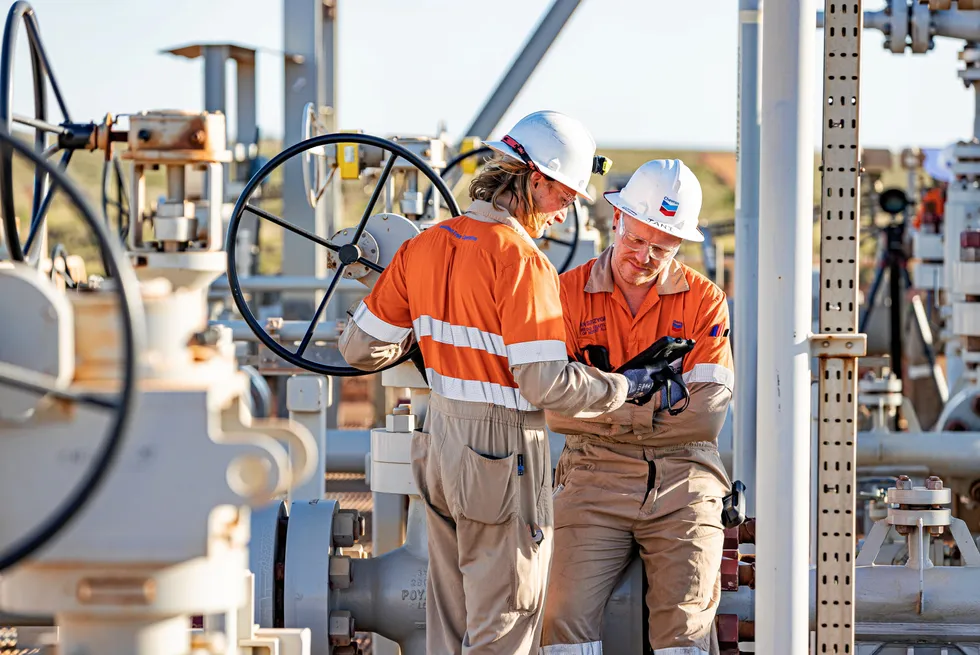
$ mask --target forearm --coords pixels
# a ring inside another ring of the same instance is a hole
[[[339,351],[349,365],[360,370],[371,371],[376,371],[398,360],[412,344],[413,338],[410,334],[401,343],[389,343],[376,339],[359,327],[354,321],[349,321],[347,327],[341,336],[339,343]]]
[[[622,375],[603,372],[576,362],[552,361],[525,364],[513,367],[512,372],[523,396],[536,407],[567,416],[579,418],[593,417],[619,408],[626,401],[627,381]]]
[[[665,409],[654,414],[652,437],[669,434],[672,441],[680,439],[685,442],[710,441],[716,440],[724,424],[731,399],[733,394],[725,385],[713,383],[691,383],[688,388],[690,395],[690,402],[686,410],[673,417]],[[661,389],[650,402],[656,407],[662,403],[662,395],[666,390]],[[682,405],[683,401],[674,403],[673,407],[679,409]]]

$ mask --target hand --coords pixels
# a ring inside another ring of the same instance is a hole
[[[633,400],[652,395],[658,385],[658,381],[652,377],[647,367],[635,369],[628,369],[621,374],[627,379],[628,383],[627,400]]]

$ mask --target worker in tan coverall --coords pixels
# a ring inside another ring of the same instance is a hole
[[[715,445],[732,395],[734,373],[729,339],[729,320],[725,295],[706,278],[673,258],[683,240],[703,241],[697,226],[702,191],[694,174],[680,160],[656,160],[640,166],[622,191],[605,194],[614,208],[614,244],[599,257],[560,276],[569,355],[581,360],[603,347],[613,370],[665,335],[696,340],[695,348],[683,358],[680,372],[691,394],[685,411],[672,416],[667,407],[679,409],[680,394],[669,398],[662,389],[642,408],[629,404],[594,418],[568,418],[551,411],[546,413],[549,428],[568,437],[557,467],[554,494],[555,551],[547,600],[541,652],[546,655],[600,654],[602,615],[612,590],[638,548],[648,580],[649,644],[656,655],[703,655],[715,650],[712,625],[720,594],[720,567],[723,543],[722,505],[731,485]]]
[[[584,196],[594,165],[595,143],[581,123],[556,112],[538,112],[522,119],[501,141],[486,144],[499,153],[470,184],[471,206],[462,216],[443,221],[403,244],[364,302],[359,305],[341,339],[341,353],[352,366],[374,371],[397,360],[414,341],[419,344],[431,393],[423,431],[416,431],[412,440],[413,475],[427,508],[429,562],[426,609],[427,651],[430,655],[470,654],[533,655],[539,648],[542,614],[553,545],[551,462],[543,408],[591,417],[617,409],[628,399],[645,396],[655,385],[645,370],[612,375],[567,359],[557,272],[533,242],[553,221],[562,221],[576,194]]]

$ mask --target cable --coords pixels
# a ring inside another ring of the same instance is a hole
[[[37,154],[0,128],[0,148],[11,154],[15,153],[33,162],[52,183],[53,188],[60,189],[79,210],[81,216],[91,229],[102,250],[107,253],[117,273],[113,290],[119,297],[119,310],[121,321],[120,338],[122,342],[121,386],[110,422],[108,434],[85,474],[66,501],[43,521],[38,527],[0,554],[0,573],[18,564],[46,545],[76,518],[98,491],[119,455],[127,427],[135,406],[137,373],[137,355],[142,349],[143,322],[138,281],[121,248],[96,215],[88,202],[62,172],[53,167]],[[7,381],[5,386],[18,386],[18,381]]]

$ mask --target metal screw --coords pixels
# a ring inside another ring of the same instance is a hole
[[[913,529],[912,526],[894,525],[896,532],[900,535],[910,535]]]
[[[926,488],[930,490],[939,490],[943,489],[943,481],[937,476],[930,476],[926,481]]]
[[[912,483],[910,478],[906,475],[900,475],[896,482],[896,489],[905,490],[912,490]]]
[[[933,536],[941,536],[944,531],[944,526],[930,526],[928,529],[929,534]]]
[[[191,144],[196,146],[200,146],[204,144],[206,135],[203,130],[197,130],[190,135],[189,140]]]

